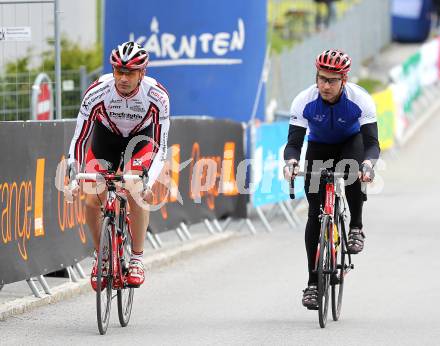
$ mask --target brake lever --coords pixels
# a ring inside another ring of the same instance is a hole
[[[295,179],[295,175],[293,174],[295,170],[295,168],[299,166],[298,163],[292,163],[294,164],[290,165],[292,170],[292,178],[290,179],[290,183],[289,194],[291,199],[295,199],[294,184]]]

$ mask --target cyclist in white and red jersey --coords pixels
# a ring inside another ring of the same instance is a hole
[[[130,286],[137,287],[144,283],[143,251],[145,235],[149,220],[149,211],[139,203],[139,195],[145,201],[151,201],[152,197],[151,189],[162,170],[166,157],[169,126],[169,96],[164,87],[152,78],[145,76],[145,71],[149,58],[147,51],[135,42],[125,42],[112,51],[110,57],[113,73],[102,76],[89,87],[83,99],[78,115],[76,129],[69,149],[69,176],[72,177],[85,165],[86,172],[96,172],[110,169],[114,171],[120,170],[142,175],[143,167],[147,167],[149,180],[147,189],[137,194],[130,190],[129,200],[133,238],[132,253],[127,281]],[[106,197],[102,194],[86,194],[86,221],[92,233],[95,249],[99,247],[101,217],[101,203]],[[91,276],[92,287],[96,290],[97,261],[95,261]],[[86,155],[85,151],[87,141],[91,136],[91,143]],[[120,159],[124,152],[124,160]],[[76,196],[78,188],[73,192]]]

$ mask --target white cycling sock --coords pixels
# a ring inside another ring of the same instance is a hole
[[[139,252],[132,250],[131,259],[131,261],[136,260],[140,262],[143,262],[143,251]]]

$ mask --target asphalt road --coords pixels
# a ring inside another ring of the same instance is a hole
[[[135,304],[129,326],[123,329],[118,325],[116,304],[113,305],[112,319],[106,336],[99,336],[96,325],[94,294],[90,294],[49,306],[0,322],[0,345],[42,344],[47,345],[95,344],[190,345],[415,345],[440,344],[440,269],[438,207],[440,193],[439,172],[440,116],[434,116],[404,150],[393,157],[386,159],[387,169],[379,173],[384,182],[382,193],[370,197],[365,207],[366,247],[364,253],[355,257],[356,269],[347,277],[342,315],[339,322],[329,321],[326,329],[319,328],[316,312],[305,310],[301,305],[301,291],[306,285],[306,264],[302,229],[292,230],[279,221],[273,234],[265,234],[261,225],[257,236],[248,236],[245,231],[236,239],[149,273],[148,283],[135,292]]]

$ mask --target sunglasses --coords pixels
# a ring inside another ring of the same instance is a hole
[[[317,78],[319,83],[322,84],[328,83],[328,84],[332,86],[337,84],[338,83],[343,79],[341,78],[327,78],[321,75],[318,75]]]
[[[139,70],[131,70],[124,68],[114,68],[113,70],[115,75],[118,76],[126,75],[129,76],[133,76],[137,74]]]

